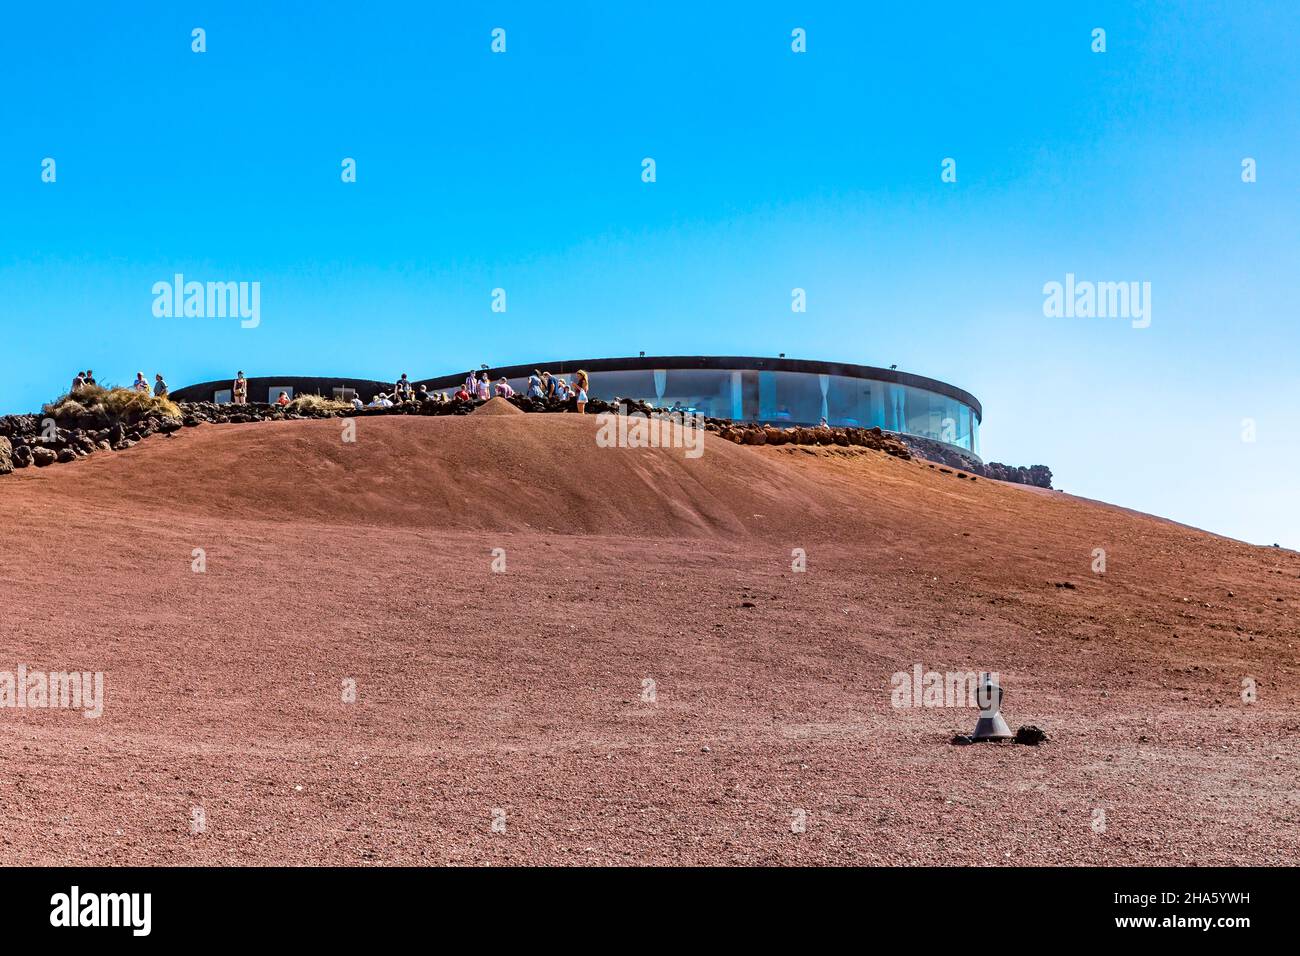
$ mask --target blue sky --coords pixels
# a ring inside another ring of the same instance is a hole
[[[649,352],[786,355],[889,365],[955,383],[983,400],[985,458],[1053,467],[1058,487],[1260,543],[1300,546],[1300,334],[1298,330],[1300,10],[1285,2],[918,5],[780,4],[376,3],[208,3],[9,5],[0,16],[0,413],[34,410],[89,364],[102,382],[162,371],[173,387],[232,374],[436,375],[472,366]],[[236,319],[156,319],[150,287],[179,271],[192,279],[261,282],[261,326],[243,330]],[[1152,326],[1135,330],[1126,319],[1045,318],[1042,286],[1071,272],[1083,279],[1152,283]],[[807,289],[808,313],[790,313],[791,288]],[[492,28],[506,29],[507,53],[489,52]],[[357,160],[357,183],[340,182],[343,157]],[[1258,182],[1241,182],[1242,158],[1257,160]],[[207,53],[191,52],[192,28],[207,30]],[[506,314],[489,310],[494,287],[508,292]],[[793,28],[806,29],[808,53],[791,52]],[[657,183],[641,182],[642,158],[656,159]],[[957,160],[957,183],[940,181],[943,158]],[[1093,28],[1106,29],[1106,53],[1091,52]],[[57,182],[41,182],[43,158],[55,158]]]

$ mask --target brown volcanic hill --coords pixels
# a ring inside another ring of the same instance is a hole
[[[6,639],[0,667],[104,672],[105,713],[93,721],[63,710],[0,708],[0,738],[12,787],[0,788],[0,863],[557,863],[1281,863],[1300,851],[1297,659],[1300,558],[1062,494],[961,477],[927,465],[854,449],[738,446],[709,435],[704,453],[597,447],[595,420],[571,415],[358,418],[352,444],[339,420],[199,427],[110,454],[0,478],[0,605]],[[891,708],[892,674],[924,670],[998,670],[1007,689],[1007,720],[1042,725],[1051,739],[1041,747],[948,745],[975,723],[970,708]],[[205,808],[206,832],[191,833],[192,808]],[[1095,549],[1106,550],[1106,574],[1092,572]],[[495,808],[509,821],[505,834],[491,830]]]
[[[292,421],[187,429],[175,439],[154,438],[127,456],[93,456],[75,468],[27,469],[17,479],[45,486],[63,502],[105,507],[124,504],[204,516],[449,529],[546,530],[586,534],[735,535],[821,525],[831,529],[841,520],[848,499],[784,458],[765,456],[708,434],[706,451],[699,459],[688,459],[682,449],[599,448],[595,416],[520,414],[468,420],[464,417],[385,417],[316,421]],[[355,441],[342,440],[353,425]]]
[[[481,406],[475,409],[471,414],[487,416],[510,415],[516,416],[525,414],[525,412],[502,397],[496,396],[488,400]]]

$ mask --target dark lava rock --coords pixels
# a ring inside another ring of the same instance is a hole
[[[1016,731],[1015,742],[1024,745],[1036,746],[1048,740],[1046,733],[1035,725],[1023,725]]]
[[[951,744],[961,746],[973,744],[975,741],[970,735],[958,734],[951,739]]]
[[[897,435],[898,440],[904,444],[919,458],[969,472],[971,475],[1050,489],[1052,480],[1051,469],[1044,465],[1024,466],[1011,466],[997,462],[983,463],[973,456],[951,445],[912,435]],[[872,431],[880,432],[873,427]]]
[[[57,459],[56,452],[44,447],[37,447],[32,451],[33,459],[33,463],[38,467],[44,467],[54,463]]]
[[[13,447],[9,438],[0,435],[0,474],[8,474],[12,472],[14,467],[13,458]]]
[[[33,462],[33,454],[31,448],[25,445],[14,447],[12,459],[13,466],[17,468],[29,467]]]

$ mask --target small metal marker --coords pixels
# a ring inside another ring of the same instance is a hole
[[[983,674],[977,692],[977,701],[982,708],[975,728],[971,736],[972,741],[1005,740],[1015,738],[1000,713],[1003,691],[988,674]]]

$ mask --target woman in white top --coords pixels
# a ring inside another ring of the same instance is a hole
[[[576,409],[579,414],[585,414],[585,408],[588,401],[588,396],[587,391],[589,384],[589,380],[588,375],[585,370],[580,369],[575,374],[575,382],[574,386],[576,402]]]

